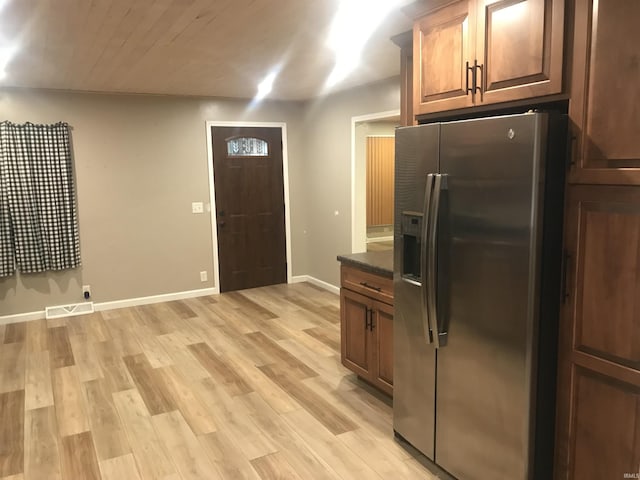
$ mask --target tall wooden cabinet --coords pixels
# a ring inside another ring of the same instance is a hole
[[[410,11],[416,18],[414,25],[414,111],[416,115],[545,96],[562,92],[563,86],[564,0],[461,0],[453,2],[425,2],[413,6]]]
[[[565,238],[567,274],[561,332],[557,423],[556,480],[594,480],[624,478],[624,474],[640,475],[640,187],[575,185],[568,189]]]
[[[593,480],[623,478],[640,478],[640,87],[640,2],[633,0],[600,1],[594,0],[574,0],[572,79],[569,112],[573,144],[565,213],[566,285],[560,332],[556,454],[555,480]]]

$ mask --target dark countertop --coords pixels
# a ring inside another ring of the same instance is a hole
[[[337,256],[337,260],[345,264],[386,277],[391,278],[393,277],[393,250],[388,250],[386,251],[366,252],[353,254],[341,255]]]

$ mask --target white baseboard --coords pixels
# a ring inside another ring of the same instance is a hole
[[[0,316],[0,325],[6,325],[6,324],[22,322],[37,320],[45,318],[45,310],[37,311],[19,314],[10,315],[4,316]]]
[[[95,303],[95,311],[101,311],[145,305],[164,302],[210,295],[217,294],[220,292],[218,287],[204,289],[179,292],[143,297],[100,303]]]
[[[211,295],[219,293],[219,286],[211,288],[151,296],[134,298],[94,304],[94,311],[102,311],[137,306],[170,301],[197,297]],[[43,319],[45,318],[45,310],[4,316],[0,316],[0,325]]]
[[[340,294],[340,288],[327,282],[318,279],[309,275],[301,275],[297,276],[292,276],[289,283],[297,283],[308,282],[336,294]]]
[[[219,294],[219,287],[179,292],[143,297],[133,298],[93,304],[95,311],[103,311],[121,308],[131,307],[164,302],[210,295]],[[45,310],[4,316],[0,316],[0,325],[43,319],[45,318]],[[297,283],[308,282],[338,295],[340,291],[338,287],[308,275],[292,276],[289,283]]]

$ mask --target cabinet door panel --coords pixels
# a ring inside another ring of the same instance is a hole
[[[608,478],[622,478],[624,473],[638,473],[640,457],[640,306],[640,243],[640,187],[620,186],[593,186],[571,185],[567,193],[565,244],[569,259],[566,263],[566,291],[568,295],[562,308],[559,348],[555,474],[555,480],[576,480]]]
[[[477,57],[479,63],[483,64],[481,103],[494,103],[553,94],[562,92],[564,5],[564,0],[480,0],[478,14]]]
[[[414,68],[414,113],[421,114],[472,106],[473,96],[467,92],[467,62],[473,62],[474,49],[473,40],[475,29],[475,19],[470,8],[474,2],[463,0],[423,16],[414,25],[414,62],[417,67]]]
[[[574,45],[575,49],[572,71],[572,96],[569,113],[573,123],[576,140],[574,151],[574,165],[569,180],[578,183],[640,184],[640,143],[637,139],[640,134],[640,88],[640,57],[638,53],[640,42],[640,29],[637,22],[640,17],[640,3],[636,0],[597,1],[591,0],[576,0]]]
[[[548,58],[544,59],[544,26],[545,22],[544,9],[544,1],[521,1],[514,3],[510,1],[497,1],[486,7],[486,28],[487,44],[486,61],[487,71],[486,75],[487,81],[486,90],[490,91],[497,88],[516,85],[526,79],[534,82],[548,80]],[[528,55],[521,54],[529,51]]]
[[[375,371],[376,376],[375,381],[387,393],[392,394],[393,378],[393,307],[379,302],[374,302],[375,317],[372,331],[375,344],[374,352],[376,356],[375,363],[376,366]]]
[[[576,326],[576,348],[586,351],[640,370],[640,299],[640,277],[640,194],[633,202],[621,203],[625,199],[615,193],[598,201],[579,201],[579,243],[577,253],[578,280],[576,295],[576,317],[581,320]]]
[[[575,415],[573,422],[573,448],[574,454],[569,478],[578,480],[599,480],[609,478],[624,478],[624,474],[639,473],[640,465],[640,439],[637,435],[640,430],[640,389],[621,383],[615,382],[578,367],[575,372],[573,408]]]
[[[368,312],[371,300],[366,297],[343,288],[341,291],[341,347],[342,363],[357,374],[366,378],[370,377],[371,363],[370,343],[368,340],[367,322],[369,313]]]

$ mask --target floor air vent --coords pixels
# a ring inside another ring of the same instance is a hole
[[[47,319],[51,319],[63,317],[80,315],[94,312],[94,307],[93,302],[86,302],[84,303],[72,304],[68,305],[58,306],[46,307],[45,313]]]

